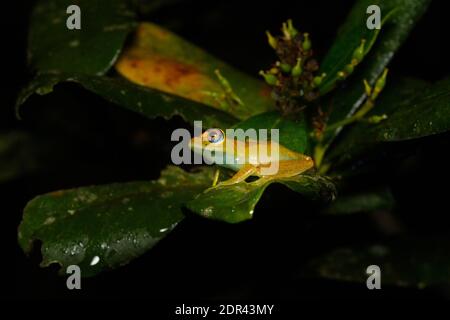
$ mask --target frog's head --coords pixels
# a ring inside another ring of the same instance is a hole
[[[189,143],[189,147],[196,153],[202,153],[206,149],[213,151],[221,151],[222,153],[225,144],[225,140],[226,140],[224,131],[218,128],[211,128],[207,130],[200,136],[192,138]]]

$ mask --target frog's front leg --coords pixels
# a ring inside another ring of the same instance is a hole
[[[255,174],[258,170],[257,166],[250,164],[245,164],[240,170],[229,179],[219,183],[216,187],[232,185],[233,184],[239,183],[246,180],[250,176]]]

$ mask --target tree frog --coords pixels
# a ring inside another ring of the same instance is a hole
[[[258,181],[262,182],[266,182],[272,179],[293,177],[302,173],[308,170],[314,166],[314,162],[311,157],[291,150],[273,141],[247,139],[243,140],[239,140],[233,137],[227,144],[227,138],[223,130],[216,128],[212,128],[207,130],[199,137],[192,138],[189,143],[189,147],[196,153],[202,155],[206,163],[215,164],[237,171],[235,175],[229,179],[220,183],[218,186],[232,185],[246,180],[249,176],[255,176],[259,177]],[[257,150],[265,150],[262,154]],[[269,170],[269,168],[275,168],[275,170]]]

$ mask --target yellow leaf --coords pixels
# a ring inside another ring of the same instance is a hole
[[[269,90],[263,83],[236,70],[174,34],[166,29],[150,23],[141,23],[138,27],[130,45],[124,49],[115,66],[117,71],[131,82],[205,104],[230,113],[241,119],[272,109],[272,103]],[[214,72],[219,69],[221,73],[226,78],[239,98],[243,101],[242,105],[226,103],[224,89]]]

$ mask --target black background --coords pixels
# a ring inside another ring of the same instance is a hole
[[[367,242],[387,237],[372,215],[321,218],[315,215],[309,203],[281,186],[271,186],[257,207],[255,220],[238,225],[230,225],[204,220],[191,215],[171,234],[151,251],[122,268],[83,281],[81,291],[66,290],[65,278],[56,276],[56,268],[39,269],[39,253],[27,258],[17,245],[16,232],[25,203],[35,195],[59,189],[92,184],[157,178],[159,173],[170,161],[170,134],[174,128],[189,126],[178,119],[149,121],[118,107],[111,106],[100,98],[71,85],[58,86],[54,95],[32,98],[25,104],[23,121],[15,120],[13,106],[18,90],[28,79],[26,64],[26,39],[31,1],[16,1],[2,16],[2,102],[0,108],[0,132],[21,128],[46,141],[50,138],[57,146],[49,156],[47,170],[0,185],[2,223],[7,245],[3,267],[9,268],[5,281],[13,284],[0,289],[5,297],[78,299],[83,298],[153,298],[186,302],[201,298],[253,298],[277,301],[281,299],[350,297],[355,298],[440,298],[449,296],[448,287],[435,287],[423,290],[397,288],[385,286],[379,291],[368,291],[365,285],[318,279],[304,280],[299,277],[299,268],[307,258],[339,244]],[[310,32],[316,52],[321,57],[332,42],[337,26],[344,20],[352,1],[279,1],[269,4],[239,1],[171,1],[171,6],[163,7],[152,15],[152,20],[165,25],[196,44],[233,65],[253,75],[273,61],[274,57],[265,40],[264,30],[278,30],[282,21],[292,17],[300,30]],[[382,164],[376,174],[357,182],[363,185],[380,179],[390,185],[398,202],[394,212],[402,231],[410,234],[431,235],[448,233],[448,193],[449,135],[440,135],[411,146],[405,161]],[[449,50],[446,44],[450,30],[445,19],[444,1],[434,1],[390,66],[391,75],[406,75],[436,81],[449,73]]]

